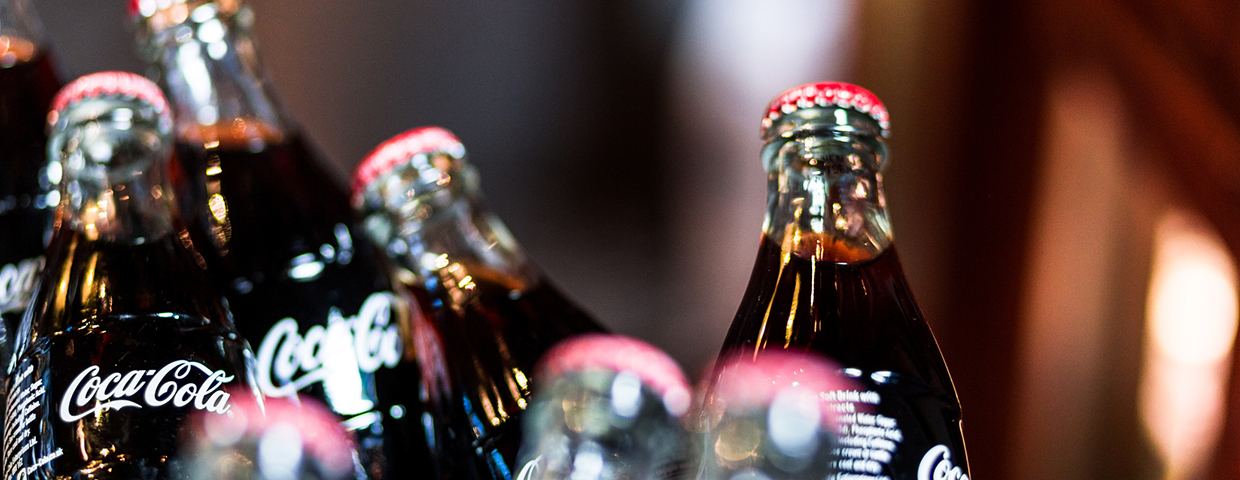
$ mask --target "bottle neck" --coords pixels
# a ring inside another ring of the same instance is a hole
[[[868,132],[809,125],[770,141],[764,148],[763,157],[768,173],[768,206],[764,224],[764,234],[773,242],[782,246],[783,255],[794,254],[809,259],[845,264],[863,262],[876,258],[891,245],[891,230],[882,189],[881,169],[885,161],[885,148],[879,139]]]
[[[373,240],[387,248],[389,255],[399,259],[405,267],[420,275],[444,278],[488,272],[501,281],[516,282],[512,289],[520,290],[533,285],[539,278],[536,268],[528,260],[503,222],[488,209],[478,189],[477,175],[472,166],[459,159],[437,156],[437,169],[421,169],[409,168],[390,172],[377,179],[375,183],[384,187],[372,190],[372,202],[366,209],[365,228]]]
[[[28,0],[0,0],[0,55],[0,67],[7,67],[19,62],[27,61],[45,48],[43,28]]]
[[[61,221],[90,240],[121,244],[140,245],[164,237],[172,232],[175,210],[168,181],[167,166],[172,150],[168,137],[170,126],[146,105],[117,98],[87,100],[63,114],[68,118],[68,126],[55,132],[49,143],[49,179],[60,186],[58,191]]]
[[[287,136],[290,125],[265,74],[250,33],[249,23],[252,16],[247,8],[227,15],[217,11],[214,2],[195,7],[180,24],[162,25],[169,15],[159,12],[142,20],[138,28],[142,33],[142,49],[149,62],[158,69],[161,81],[166,85],[173,108],[178,136],[211,145],[221,142],[237,143],[251,149],[270,143],[277,143]]]
[[[523,442],[518,461],[519,474],[515,478],[533,480],[553,480],[577,478],[653,478],[673,461],[683,434],[677,419],[666,410],[659,395],[631,372],[619,373],[596,369],[569,372],[561,378],[539,378],[538,382],[545,382],[544,391],[538,394],[523,423]],[[581,462],[582,457],[598,459],[594,462]]]

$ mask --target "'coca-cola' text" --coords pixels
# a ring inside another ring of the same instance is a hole
[[[93,365],[80,372],[65,391],[59,406],[59,416],[62,421],[68,423],[106,409],[141,408],[145,406],[158,407],[170,404],[178,408],[190,406],[194,409],[223,414],[228,412],[230,394],[220,388],[236,377],[221,370],[214,370],[201,363],[188,360],[175,360],[159,369],[138,369],[124,373],[116,372],[103,376],[99,366]]]
[[[945,445],[940,444],[928,450],[921,460],[918,471],[918,480],[969,480],[968,474],[963,473],[962,469],[954,465],[951,459],[952,453],[950,449]]]
[[[287,397],[310,385],[327,380],[334,370],[372,373],[382,367],[395,367],[400,360],[402,347],[398,327],[392,320],[393,294],[381,291],[368,296],[355,317],[343,317],[337,308],[330,309],[327,325],[313,325],[302,336],[296,319],[285,318],[275,324],[263,339],[257,353],[258,384],[264,394],[273,397]]]

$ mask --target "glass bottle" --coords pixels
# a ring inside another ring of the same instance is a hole
[[[6,381],[10,397],[5,413],[4,478],[174,478],[180,424],[194,411],[226,416],[235,400],[261,401],[252,373],[254,356],[236,332],[226,305],[208,282],[201,258],[184,232],[173,201],[167,165],[172,154],[171,121],[167,103],[155,84],[135,74],[105,71],[83,77],[67,85],[53,100],[48,153],[51,165],[59,165],[60,195],[56,228],[48,253],[48,266],[19,329],[13,363]]]
[[[827,82],[800,86],[784,93],[772,103],[762,124],[762,159],[768,172],[768,206],[758,256],[749,285],[722,349],[725,354],[753,355],[768,350],[813,351],[835,359],[864,389],[844,400],[858,409],[872,407],[875,413],[891,420],[899,439],[877,465],[856,457],[857,450],[841,450],[840,465],[864,465],[858,469],[840,468],[841,474],[884,475],[896,480],[925,479],[918,472],[944,470],[968,478],[959,404],[948,371],[929,327],[913,299],[892,241],[880,173],[887,162],[888,113],[872,93],[850,84]],[[860,429],[861,433],[840,438],[842,444],[872,441],[874,431]]]
[[[26,0],[0,0],[0,173],[0,241],[0,327],[5,331],[0,337],[0,365],[7,365],[13,334],[29,301],[31,291],[45,263],[44,252],[47,246],[54,209],[58,202],[46,170],[46,113],[53,97],[62,84],[43,37],[42,30],[34,11]]]
[[[354,176],[354,203],[373,242],[385,247],[397,270],[397,277],[414,294],[424,311],[433,312],[434,319],[418,335],[419,354],[428,382],[431,402],[438,413],[427,417],[428,433],[442,449],[437,461],[442,477],[510,479],[520,440],[520,418],[529,401],[531,377],[536,360],[556,342],[576,334],[603,331],[602,327],[558,291],[524,253],[500,220],[488,210],[480,193],[475,169],[464,159],[465,149],[453,134],[436,126],[407,131],[378,146],[358,167]]]
[[[679,419],[690,407],[689,387],[679,366],[661,350],[638,340],[615,335],[590,334],[572,338],[553,347],[541,360],[536,375],[536,391],[524,424],[524,439],[518,464],[522,466],[515,477],[519,480],[588,479],[609,480],[629,479],[636,480],[660,478],[675,468],[676,456],[687,435]]]
[[[265,395],[278,398],[314,397],[340,416],[359,449],[359,468],[370,478],[410,476],[427,466],[421,419],[403,413],[419,410],[418,369],[406,344],[411,316],[418,315],[394,288],[383,256],[354,225],[347,190],[283,109],[265,75],[250,33],[253,14],[241,1],[141,0],[132,3],[140,48],[166,88],[176,116],[177,151],[182,181],[179,186],[191,234],[236,317],[238,330],[256,347],[259,383]]]

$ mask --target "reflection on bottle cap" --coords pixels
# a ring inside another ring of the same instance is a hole
[[[170,120],[171,116],[166,99],[156,84],[139,75],[121,71],[105,71],[91,74],[81,77],[62,88],[53,99],[48,119],[49,125],[54,125],[63,111],[73,104],[88,98],[95,98],[106,95],[114,95],[131,97],[149,104],[161,116]]]
[[[813,399],[822,410],[818,418],[825,425],[835,422],[836,413],[828,400],[830,392],[856,390],[855,384],[842,374],[840,368],[819,355],[774,350],[761,352],[756,358],[750,355],[740,355],[729,358],[718,371],[713,402],[721,402],[724,408],[767,408],[792,395]]]
[[[889,113],[882,102],[871,92],[858,86],[842,82],[815,82],[795,87],[778,96],[769,106],[762,122],[762,137],[766,137],[766,132],[772,125],[774,121],[785,115],[807,108],[835,107],[852,109],[868,115],[878,123],[882,130],[882,136],[887,137],[890,133]]]
[[[247,398],[235,399],[228,414],[197,414],[189,420],[196,435],[191,437],[185,455],[189,460],[189,478],[258,478],[270,480],[280,479],[317,478],[332,480],[347,478],[352,470],[352,453],[355,448],[334,414],[310,399],[300,399],[298,403],[285,399],[270,398],[261,403]]]
[[[649,387],[659,394],[669,412],[676,417],[684,414],[690,406],[690,390],[682,370],[674,360],[658,348],[639,340],[618,335],[589,334],[575,337],[557,344],[544,355],[536,370],[536,379],[545,382],[573,371],[600,369],[633,374],[643,384]]]
[[[449,131],[443,128],[434,126],[427,126],[410,130],[393,137],[376,147],[357,167],[353,176],[353,190],[355,197],[371,182],[400,164],[410,161],[417,161],[418,154],[427,154],[437,151],[443,151],[456,158],[464,157],[464,148],[459,139]],[[414,165],[420,169],[423,165]]]

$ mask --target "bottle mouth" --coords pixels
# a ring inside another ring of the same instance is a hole
[[[413,129],[393,137],[376,147],[356,168],[352,180],[352,191],[355,205],[361,205],[367,196],[373,194],[384,196],[381,191],[392,190],[394,182],[403,186],[402,195],[411,185],[417,195],[446,186],[451,180],[451,175],[461,167],[465,154],[464,146],[456,136],[446,129],[432,126]]]
[[[178,40],[182,41],[194,38],[208,44],[223,40],[229,27],[237,24],[247,28],[252,22],[252,12],[239,0],[131,0],[128,13],[137,26],[139,43],[145,45],[165,37],[165,33],[183,26],[187,29],[174,31],[172,36]]]
[[[657,348],[639,340],[618,335],[589,334],[576,337],[558,344],[545,354],[536,368],[539,379],[553,379],[575,371],[600,370],[618,373],[628,372],[660,395],[668,412],[677,417],[683,415],[690,407],[690,389],[682,371],[673,359]]]
[[[112,71],[96,73],[84,76],[63,87],[53,99],[48,115],[48,127],[53,133],[64,129],[71,124],[94,120],[105,113],[114,116],[118,113],[111,109],[113,102],[131,102],[137,110],[129,109],[128,113],[143,117],[148,116],[165,131],[170,130],[172,122],[168,103],[158,86],[144,77],[129,72]]]

